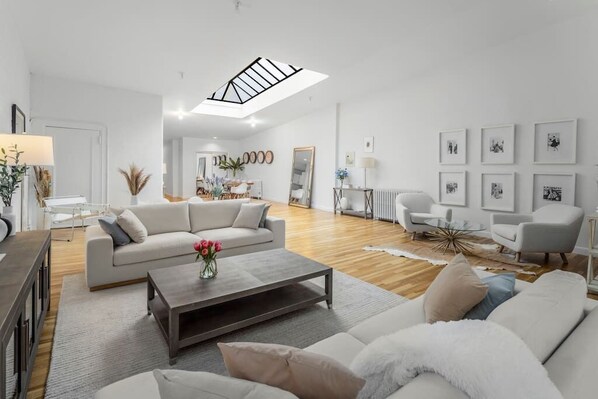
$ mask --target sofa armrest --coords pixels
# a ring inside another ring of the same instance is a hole
[[[498,224],[502,224],[519,225],[520,223],[531,222],[532,220],[532,215],[514,214],[492,213],[491,216],[491,225]]]
[[[572,231],[569,225],[557,223],[526,222],[519,224],[517,234],[517,240],[521,246],[521,252],[533,252],[568,253],[573,251],[578,237],[579,231]]]
[[[448,221],[452,221],[452,209],[446,206],[441,205],[437,204],[432,204],[429,212],[435,215]]]
[[[90,288],[104,284],[105,275],[109,275],[113,266],[114,244],[111,236],[103,231],[100,226],[89,226],[85,232],[85,252],[86,266],[85,264],[87,286]]]
[[[285,220],[277,217],[268,216],[266,219],[265,228],[273,232],[274,237],[274,241],[273,241],[275,248],[285,248],[286,232],[286,224]]]

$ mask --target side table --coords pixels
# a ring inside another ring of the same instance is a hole
[[[348,215],[362,217],[367,220],[368,219],[374,219],[373,200],[373,189],[369,188],[337,188],[333,188],[334,202],[334,211],[335,215],[338,211],[342,215],[346,214]],[[364,211],[343,210],[340,203],[343,196],[343,191],[355,192],[359,192],[363,193],[364,207]]]

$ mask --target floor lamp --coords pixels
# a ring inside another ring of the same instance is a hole
[[[362,158],[358,158],[356,161],[356,167],[365,169],[364,170],[364,188],[368,188],[367,185],[367,169],[371,169],[375,168],[375,159],[370,157],[364,157]]]

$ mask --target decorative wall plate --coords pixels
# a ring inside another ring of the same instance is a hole
[[[267,164],[271,164],[273,161],[274,156],[272,151],[271,150],[267,150],[265,154],[265,161]]]
[[[257,155],[255,151],[252,151],[250,154],[250,163],[255,164],[256,162]]]
[[[242,159],[243,163],[248,164],[250,160],[250,154],[248,152],[244,152],[243,155]]]
[[[257,154],[257,162],[261,164],[263,164],[265,160],[265,153],[263,151],[259,151]]]
[[[213,156],[212,159],[213,166],[217,166],[219,161],[219,157],[217,156]]]

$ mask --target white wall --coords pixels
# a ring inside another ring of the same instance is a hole
[[[12,18],[5,4],[5,0],[0,0],[0,110],[0,133],[11,133],[11,123],[12,119],[11,110],[12,104],[17,104],[29,119],[30,98],[29,95],[30,75],[29,68],[25,56],[24,51],[14,25],[16,19]]]
[[[344,103],[340,106],[338,156],[341,161],[346,151],[362,151],[363,136],[375,135],[375,157],[378,163],[377,169],[368,175],[368,186],[421,189],[438,198],[438,170],[468,170],[467,207],[454,207],[454,217],[470,219],[488,224],[490,212],[481,210],[481,172],[512,171],[517,173],[516,196],[516,211],[528,213],[532,206],[532,176],[534,172],[562,172],[577,173],[576,204],[590,214],[598,203],[598,195],[595,181],[598,143],[598,35],[598,13],[560,24],[471,56],[453,64],[438,66],[432,74],[412,80],[390,90],[376,93],[361,99]],[[533,165],[533,122],[579,117],[577,159],[577,165]],[[480,129],[483,125],[516,123],[516,165],[480,165]],[[438,130],[468,128],[467,166],[441,166],[438,162]],[[578,245],[586,247],[587,241],[584,224]],[[360,170],[353,181],[359,184],[362,179]]]
[[[34,126],[44,120],[50,119],[64,121],[98,124],[106,127],[108,140],[108,157],[107,170],[108,202],[113,205],[122,205],[130,203],[130,195],[123,177],[118,173],[117,168],[126,169],[131,162],[136,164],[152,175],[148,184],[139,196],[141,201],[154,201],[162,197],[163,124],[162,111],[162,97],[160,96],[42,76],[33,74],[31,82],[31,114]]]
[[[240,151],[243,152],[272,150],[274,154],[274,160],[272,164],[250,164],[246,166],[245,175],[252,179],[261,179],[263,183],[263,197],[270,200],[287,203],[289,194],[293,149],[295,147],[315,146],[314,173],[312,195],[312,207],[331,211],[333,207],[332,190],[334,180],[336,133],[336,107],[331,107],[254,135],[242,141]]]
[[[198,152],[203,153],[224,153],[228,156],[239,157],[239,142],[232,140],[214,140],[185,137],[172,140],[173,155],[172,162],[173,165],[172,170],[178,171],[174,176],[180,177],[173,183],[173,195],[188,198],[195,195],[197,167],[196,161]]]

